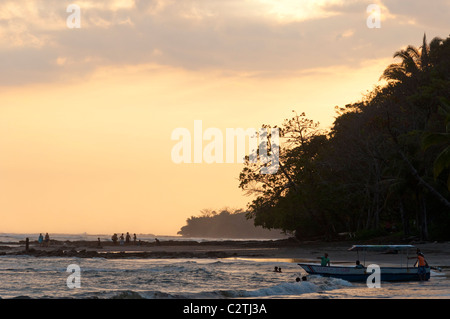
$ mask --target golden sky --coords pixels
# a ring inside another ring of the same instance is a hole
[[[0,232],[34,232],[101,233],[124,232],[175,235],[189,217],[206,208],[245,208],[249,200],[237,186],[241,164],[175,164],[171,158],[171,151],[176,142],[171,140],[171,132],[179,126],[193,131],[194,120],[203,120],[203,128],[259,128],[264,124],[279,125],[295,111],[321,123],[325,129],[333,123],[335,106],[354,102],[374,86],[396,50],[409,44],[419,45],[424,32],[431,38],[435,36],[446,37],[450,28],[446,13],[449,9],[447,1],[437,1],[425,7],[421,1],[410,1],[407,7],[400,1],[355,1],[225,0],[181,1],[159,0],[72,1],[49,0],[31,1],[1,1],[0,9]],[[368,29],[366,7],[376,2],[382,10],[381,29]],[[66,8],[72,2],[80,7],[81,29],[68,29]]]

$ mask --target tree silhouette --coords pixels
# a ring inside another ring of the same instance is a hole
[[[258,165],[247,161],[239,177],[241,189],[256,197],[248,205],[248,217],[253,218],[255,224],[271,229],[294,231],[299,239],[315,237],[331,239],[342,233],[381,234],[387,229],[403,230],[404,235],[417,235],[422,239],[434,238],[445,239],[450,238],[447,230],[450,225],[450,178],[443,180],[450,167],[450,37],[444,40],[435,37],[429,44],[424,34],[420,48],[410,45],[393,55],[401,61],[389,65],[381,76],[388,84],[378,85],[358,102],[337,108],[338,113],[332,127],[328,132],[320,130],[318,125],[302,113],[287,120],[280,126],[280,169],[276,175],[260,175]]]
[[[425,134],[423,141],[423,147],[425,150],[431,147],[436,146],[444,146],[443,150],[438,154],[434,162],[433,169],[434,178],[437,179],[440,174],[446,169],[450,168],[450,104],[443,99],[442,101],[442,105],[439,109],[440,113],[444,116],[445,120],[445,133],[440,133],[436,132]],[[447,187],[450,192],[450,174],[448,174],[447,183]]]
[[[432,62],[431,58],[435,52],[443,42],[442,38],[436,37],[428,45],[427,43],[426,34],[424,34],[422,46],[420,48],[410,45],[405,49],[395,52],[393,58],[401,58],[400,62],[391,64],[386,68],[381,77],[389,82],[405,82],[409,79],[418,79],[420,73],[425,72],[429,70]]]

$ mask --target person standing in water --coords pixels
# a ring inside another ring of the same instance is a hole
[[[428,266],[428,264],[422,252],[418,249],[417,250],[417,257],[408,257],[408,259],[412,259],[417,258],[418,274],[420,280],[422,281],[426,280],[426,269]]]

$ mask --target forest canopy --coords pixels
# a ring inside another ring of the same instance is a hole
[[[187,219],[187,225],[183,226],[177,234],[187,237],[218,238],[225,238],[234,239],[238,238],[243,239],[272,239],[284,237],[279,230],[270,231],[259,226],[255,226],[253,222],[246,217],[246,211],[226,208],[217,211],[208,209],[203,209],[198,217],[193,216]]]
[[[325,239],[331,239],[343,232],[362,234],[400,233],[404,237],[415,236],[423,240],[446,240],[450,239],[450,82],[450,38],[445,39],[435,38],[429,43],[425,35],[420,48],[411,45],[395,53],[393,62],[381,75],[381,82],[358,102],[335,108],[337,113],[332,128],[328,131],[321,130],[319,124],[307,118],[306,114],[294,112],[294,116],[278,126],[280,130],[279,167],[277,174],[265,175],[259,173],[262,164],[252,162],[247,159],[239,177],[241,189],[255,198],[248,206],[248,216],[259,226],[295,233],[297,238],[301,239],[319,236]]]

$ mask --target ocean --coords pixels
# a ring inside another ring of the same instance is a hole
[[[403,299],[446,299],[450,298],[450,269],[445,269],[441,272],[432,271],[430,280],[426,282],[381,283],[381,288],[368,288],[365,283],[351,283],[344,280],[317,276],[308,276],[306,281],[297,282],[296,278],[307,275],[292,259],[229,258],[187,259],[159,259],[125,258],[120,259],[61,257],[41,257],[0,255],[0,298],[5,299],[15,298],[54,299],[68,298],[77,299],[258,299],[376,299],[380,298]],[[21,235],[1,234],[0,241],[3,245],[9,241],[15,243]],[[280,267],[282,272],[274,272],[274,267]],[[88,235],[96,239],[99,235]]]

